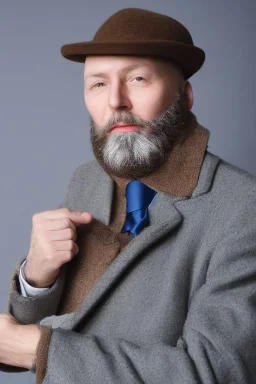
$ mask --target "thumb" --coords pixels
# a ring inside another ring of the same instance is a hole
[[[67,215],[74,223],[74,224],[78,225],[82,224],[86,224],[90,223],[93,219],[93,216],[88,212],[73,211],[71,210]]]

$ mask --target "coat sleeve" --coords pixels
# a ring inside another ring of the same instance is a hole
[[[187,316],[182,333],[176,345],[171,345],[166,341],[142,343],[108,335],[106,324],[106,335],[84,334],[59,328],[55,329],[43,329],[37,355],[38,363],[37,384],[61,383],[66,384],[99,383],[136,383],[159,384],[167,383],[180,384],[256,384],[256,222],[255,218],[256,207],[255,203],[236,211],[232,218],[228,218],[226,229],[212,251],[205,282],[192,298],[188,308]]]
[[[16,268],[11,279],[10,290],[8,300],[8,304],[6,312],[12,315],[22,324],[38,324],[44,318],[55,314],[57,310],[61,296],[65,280],[65,271],[63,267],[56,282],[50,289],[39,295],[34,297],[24,297],[21,293],[19,281],[19,271],[21,265],[26,258],[17,263]],[[14,372],[23,372],[28,370],[26,369],[0,363],[0,371],[16,373]]]
[[[55,315],[59,304],[64,284],[65,278],[65,272],[64,267],[61,271],[54,285],[46,291],[37,296],[31,297],[24,297],[21,293],[20,285],[19,280],[19,270],[23,261],[18,263],[15,271],[12,277],[10,291],[9,295],[7,312],[16,318],[20,323],[24,324],[35,324],[39,322],[44,318],[50,316]]]
[[[17,263],[16,268],[11,279],[8,301],[7,312],[13,315],[17,320],[23,324],[32,324],[40,322],[44,318],[56,314],[60,300],[65,281],[65,266],[63,266],[56,282],[50,289],[35,297],[24,297],[21,293],[19,278],[20,267],[26,257],[26,255],[21,261]],[[74,185],[76,188],[77,181],[79,178],[79,174],[81,166],[79,166],[73,173],[64,199],[57,209],[69,207],[70,197],[74,195]]]
[[[9,294],[8,299],[7,312],[14,316],[21,324],[34,324],[40,322],[44,318],[56,314],[60,300],[65,281],[65,266],[62,267],[59,275],[54,285],[50,288],[39,295],[32,297],[24,297],[22,294],[19,279],[20,268],[26,257],[26,255],[22,260],[17,263],[16,268],[11,278]],[[58,208],[67,206],[65,201],[58,206]]]
[[[26,258],[26,255],[22,260],[18,262],[11,278],[10,287],[6,312],[14,316],[21,324],[32,324],[37,323],[38,325],[43,318],[56,314],[59,304],[65,282],[65,266],[63,266],[56,282],[51,288],[40,295],[33,297],[22,297],[19,281],[19,276],[20,266]],[[58,209],[66,207],[72,209],[73,209],[74,201],[79,198],[79,193],[81,193],[81,187],[79,183],[81,178],[81,170],[83,175],[86,164],[85,162],[75,169],[71,177],[65,197],[62,202],[57,208]],[[27,370],[22,368],[6,365],[0,363],[0,371],[9,372],[22,372]],[[47,342],[49,338],[50,333],[44,332],[44,337]]]
[[[26,255],[22,260],[18,262],[11,278],[7,307],[6,312],[14,316],[21,324],[38,324],[44,318],[56,314],[59,304],[65,282],[65,267],[62,268],[57,280],[55,284],[50,289],[39,295],[34,297],[24,297],[21,293],[19,278],[20,267],[26,258]],[[71,178],[65,198],[61,204],[56,208],[58,209],[68,206],[70,193],[72,186],[77,176],[78,167],[74,172]],[[28,370],[26,369],[12,366],[0,363],[0,371],[16,373],[14,372],[23,372]]]

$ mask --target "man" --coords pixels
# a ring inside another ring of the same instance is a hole
[[[210,132],[201,126],[191,111],[193,104],[192,85],[187,81],[204,63],[204,52],[195,46],[187,29],[170,17],[139,9],[124,9],[111,16],[100,28],[91,42],[69,44],[62,48],[63,56],[73,61],[84,62],[84,89],[85,103],[91,118],[91,141],[96,160],[78,167],[71,180],[65,202],[56,210],[34,214],[30,248],[13,276],[9,301],[9,315],[2,315],[0,322],[0,360],[5,370],[19,367],[36,371],[37,383],[190,383],[252,384],[256,382],[256,190],[256,178],[229,164],[206,150]]]

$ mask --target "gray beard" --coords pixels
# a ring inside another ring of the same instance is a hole
[[[97,126],[91,117],[91,141],[93,152],[97,160],[106,171],[111,174],[122,178],[135,179],[149,175],[164,164],[168,158],[176,140],[181,135],[183,126],[187,121],[189,112],[186,108],[181,94],[177,93],[176,97],[172,105],[166,110],[151,120],[147,121],[143,120],[138,116],[125,111],[116,112],[111,117],[105,126],[101,128]],[[129,124],[142,126],[143,128],[138,131],[133,132],[117,133],[113,132],[108,136],[106,135],[113,126],[120,121]]]

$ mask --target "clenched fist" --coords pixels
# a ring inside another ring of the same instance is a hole
[[[76,226],[90,223],[93,219],[91,214],[87,212],[81,212],[75,211],[65,208],[60,209],[45,211],[34,215],[32,219],[32,228],[30,248],[27,257],[27,262],[24,271],[26,281],[31,285],[38,288],[43,288],[48,287],[53,284],[60,271],[62,265],[70,261],[79,251],[76,241],[77,237],[76,230]]]

